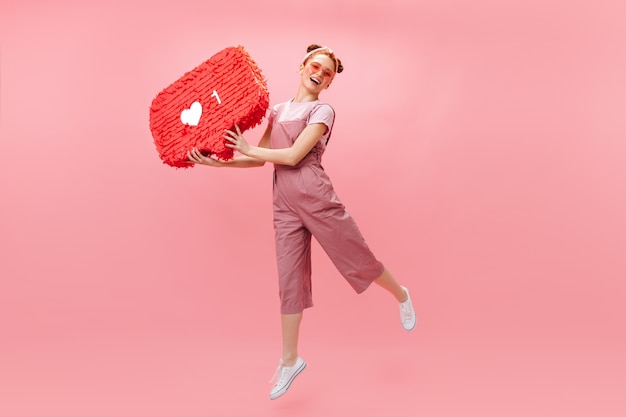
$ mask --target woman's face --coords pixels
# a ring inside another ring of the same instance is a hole
[[[300,73],[302,76],[302,83],[310,90],[319,92],[329,87],[335,75],[335,63],[330,57],[324,54],[316,54],[305,63],[300,66]]]

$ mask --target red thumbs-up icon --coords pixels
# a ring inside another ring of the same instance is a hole
[[[242,46],[226,48],[184,75],[157,95],[152,102],[150,109],[150,127],[158,153],[164,163],[174,167],[190,167],[194,165],[187,160],[187,152],[194,148],[199,149],[203,154],[226,160],[233,157],[233,150],[225,146],[224,132],[237,124],[242,132],[260,124],[269,105],[269,94],[266,81],[257,65]]]

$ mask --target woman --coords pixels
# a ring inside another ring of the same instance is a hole
[[[321,164],[321,159],[331,134],[334,118],[333,107],[318,100],[320,93],[330,86],[336,74],[344,70],[341,62],[328,47],[310,45],[299,69],[300,85],[293,100],[273,106],[268,119],[268,125],[257,147],[251,146],[242,135],[238,127],[226,133],[227,145],[242,155],[224,162],[203,156],[196,148],[187,155],[191,162],[216,167],[257,167],[269,162],[275,164],[273,197],[274,221],[281,307],[283,354],[277,370],[277,381],[270,393],[270,399],[276,399],[286,392],[295,378],[306,366],[297,349],[299,330],[304,308],[312,307],[311,284],[311,235],[316,238],[340,272],[357,293],[363,292],[373,282],[392,294],[400,304],[401,322],[405,330],[410,331],[415,327],[416,318],[408,290],[397,283],[390,273],[374,256],[366,244],[357,226],[335,194],[332,185]]]

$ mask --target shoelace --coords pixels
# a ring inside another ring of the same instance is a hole
[[[407,301],[400,303],[401,312],[403,317],[403,320],[410,320],[412,317],[410,305],[409,301],[407,299]]]
[[[282,358],[279,362],[279,364],[274,373],[272,377],[269,381],[269,384],[272,384],[278,381],[281,376],[282,372],[283,365],[282,360]]]

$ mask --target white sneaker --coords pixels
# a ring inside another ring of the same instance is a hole
[[[408,289],[405,287],[401,286],[405,291],[407,295],[408,299],[404,302],[400,303],[400,315],[401,321],[403,328],[407,331],[411,331],[415,328],[416,324],[416,315],[411,299]]]
[[[296,377],[298,375],[303,371],[306,366],[306,362],[302,358],[298,357],[294,365],[290,366],[286,366],[282,365],[282,359],[271,381],[277,380],[269,395],[271,400],[273,400],[285,394]]]

